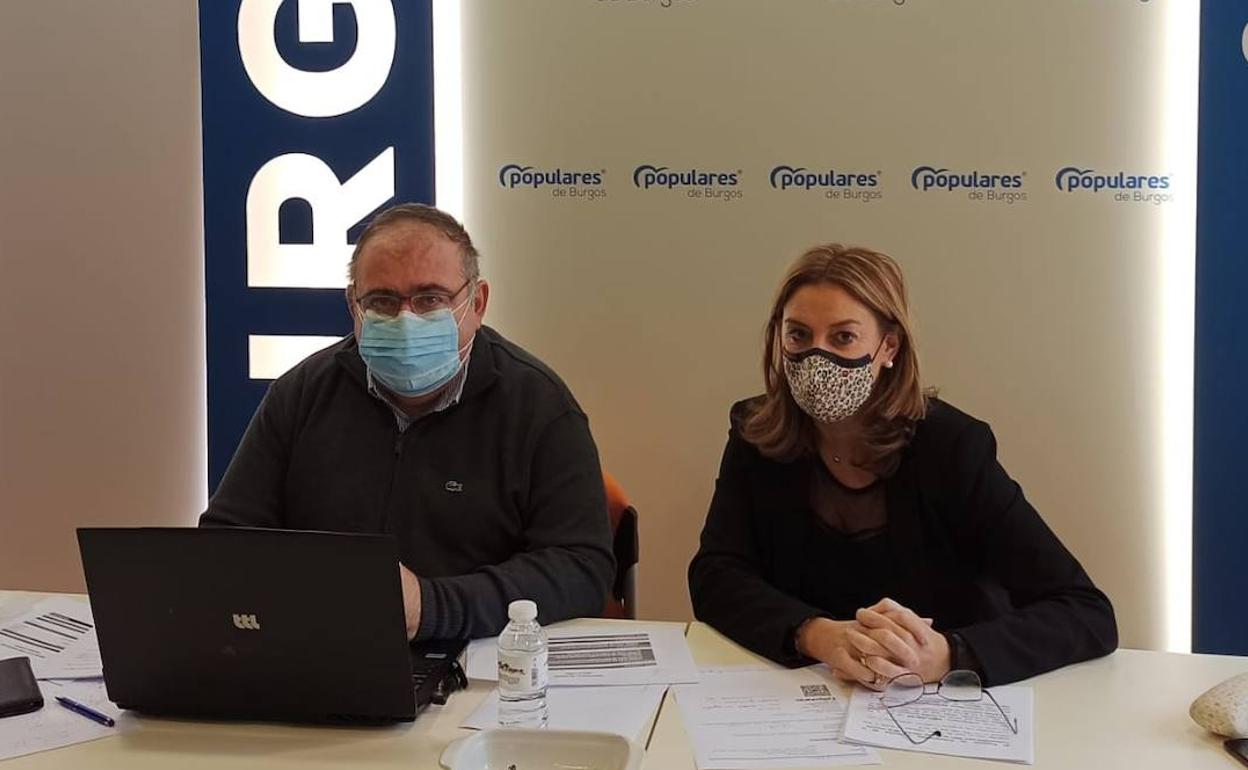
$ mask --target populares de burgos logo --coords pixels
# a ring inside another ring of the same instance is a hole
[[[605,183],[606,169],[585,170],[581,169],[568,170],[561,167],[545,168],[510,163],[502,166],[498,173],[498,181],[500,186],[507,189],[520,189],[549,191],[551,197],[586,200],[600,200],[608,197]]]
[[[971,201],[1003,203],[1010,205],[1028,200],[1028,193],[1025,189],[1027,171],[1009,173],[989,172],[978,170],[952,169],[927,165],[915,167],[911,175],[913,189],[926,193],[941,192],[963,194]]]
[[[694,167],[676,168],[644,164],[636,167],[633,172],[633,182],[636,187],[643,190],[652,190],[683,191],[686,197],[696,199],[730,201],[743,199],[743,191],[739,188],[743,174],[741,169],[725,170],[705,170]]]
[[[1171,175],[1135,174],[1122,170],[1104,173],[1091,168],[1083,168],[1067,165],[1056,172],[1055,185],[1062,192],[1072,194],[1112,195],[1112,199],[1117,202],[1148,203],[1159,205],[1172,201],[1174,197],[1171,187]]]
[[[816,193],[829,200],[836,200],[869,203],[881,200],[884,193],[881,183],[882,172],[878,170],[868,171],[845,171],[832,168],[822,170],[784,165],[777,165],[771,171],[769,177],[770,186],[774,189],[783,191],[792,190],[810,193]]]

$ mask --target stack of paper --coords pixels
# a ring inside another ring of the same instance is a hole
[[[992,687],[994,697],[1011,720],[1017,720],[1018,734],[1011,730],[996,705],[986,697],[980,702],[953,702],[932,693],[911,704],[892,708],[893,717],[917,740],[939,730],[942,734],[916,745],[903,735],[885,709],[877,693],[858,688],[852,696],[845,731],[846,740],[888,748],[956,756],[1009,761],[1034,764],[1033,692],[1029,687]]]
[[[98,644],[90,607],[87,603],[63,597],[52,597],[41,601],[25,614],[0,624],[0,659],[15,657],[29,657],[36,679],[100,678],[103,674]]]
[[[0,719],[0,760],[112,736],[136,726],[133,718],[125,714],[108,700],[102,680],[47,680],[39,683],[45,702],[41,710],[27,714]],[[59,695],[69,698],[115,718],[116,727],[107,727],[60,706],[54,698]]]
[[[620,735],[632,741],[641,741],[643,731],[659,707],[667,688],[663,685],[632,686],[550,687],[547,692],[550,729],[599,731]],[[461,726],[473,729],[490,729],[498,726],[498,693],[495,689]]]
[[[658,708],[669,684],[697,682],[699,677],[680,625],[635,623],[627,625],[579,623],[572,627],[554,625],[548,628],[550,685],[547,693],[549,728],[606,731],[637,741]],[[468,648],[466,668],[469,678],[497,681],[497,645],[494,639],[475,640]],[[474,729],[497,727],[497,690],[462,725]]]
[[[24,614],[0,623],[0,658],[28,657],[46,703],[39,711],[0,720],[0,760],[111,736],[135,726],[133,720],[108,700],[102,678],[102,668],[94,622],[88,603],[65,597],[51,597],[41,601]],[[117,719],[116,727],[107,727],[60,706],[55,696],[64,696]]]
[[[698,674],[680,625],[633,623],[627,625],[579,623],[572,628],[565,629],[556,624],[548,628],[550,684],[554,686],[581,685],[632,685],[694,683],[698,681]],[[467,654],[467,673],[470,678],[497,682],[497,639],[482,639],[471,642]]]
[[[675,693],[699,770],[749,770],[879,764],[879,754],[868,748],[843,742],[841,736],[849,703],[839,694],[841,687],[824,666],[793,670],[747,668],[727,669],[703,669],[701,684],[676,687]]]

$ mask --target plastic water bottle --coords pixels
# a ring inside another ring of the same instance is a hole
[[[548,715],[546,696],[548,681],[548,644],[546,634],[536,621],[537,609],[535,602],[528,600],[516,600],[509,605],[508,612],[510,621],[498,638],[498,676],[499,694],[498,717],[500,726],[540,728],[546,726]]]

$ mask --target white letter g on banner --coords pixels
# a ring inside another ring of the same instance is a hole
[[[358,32],[354,53],[344,64],[332,70],[321,72],[298,69],[288,64],[277,49],[274,33],[275,20],[283,0],[242,0],[238,18],[238,45],[243,66],[255,87],[270,102],[288,112],[307,117],[331,117],[351,112],[371,100],[386,82],[393,62],[396,42],[396,21],[391,0],[298,0],[299,40],[303,43],[333,43],[333,5],[345,2],[353,6]]]

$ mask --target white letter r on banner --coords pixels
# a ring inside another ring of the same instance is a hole
[[[249,187],[246,204],[247,282],[250,287],[343,288],[347,282],[346,273],[353,247],[347,241],[347,231],[369,213],[393,197],[395,184],[394,148],[390,146],[344,183],[340,183],[333,171],[318,157],[297,153],[285,154],[271,160],[258,170]],[[279,208],[290,199],[306,200],[312,209],[312,242],[307,244],[281,244],[279,236]]]

